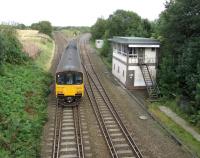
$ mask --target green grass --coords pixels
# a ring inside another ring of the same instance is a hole
[[[63,29],[62,31],[65,35],[65,36],[70,38],[73,37],[74,37],[74,34],[75,32],[78,36],[80,33],[80,31],[75,29]]]
[[[88,27],[73,27],[69,28],[64,28],[61,30],[65,35],[65,36],[70,38],[75,36],[74,35],[75,33],[77,36],[83,33],[87,33],[90,32],[90,28]]]
[[[48,71],[48,70],[50,67],[50,63],[53,56],[53,53],[50,52],[52,51],[54,46],[53,42],[48,41],[44,41],[44,42],[37,43],[37,44],[39,47],[41,51],[40,50],[40,54],[37,58],[37,60],[35,60],[35,64],[39,67],[43,69],[44,71]]]
[[[18,65],[4,64],[4,74],[0,78],[0,157],[7,158],[13,157],[26,158],[32,158],[39,157],[40,151],[40,138],[42,134],[42,128],[47,118],[47,96],[49,92],[49,85],[51,82],[52,78],[47,71],[46,65],[48,65],[52,51],[53,46],[52,42],[49,43],[41,44],[41,54],[37,57],[35,61],[29,61],[23,65]]]
[[[182,141],[192,152],[197,154],[200,158],[200,142],[195,139],[191,134],[186,131],[180,126],[177,124],[167,116],[159,110],[158,106],[160,105],[160,101],[159,103],[152,103],[149,107],[150,112],[154,114],[164,125]]]
[[[185,112],[177,105],[176,100],[171,100],[173,99],[165,100],[165,99],[161,101],[160,104],[164,105],[162,106],[166,106],[168,107],[174,112],[182,118],[188,122],[188,124],[190,124],[196,131],[200,133],[200,127],[196,126],[195,127],[192,123],[191,125],[190,119],[191,119],[189,115]]]

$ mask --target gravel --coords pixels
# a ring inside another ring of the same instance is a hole
[[[133,134],[133,137],[141,150],[144,156],[154,158],[188,158],[192,156],[185,151],[182,147],[175,143],[161,127],[150,117],[145,120],[138,118],[142,115],[147,116],[149,115],[137,104],[135,100],[129,96],[125,90],[116,82],[111,73],[103,73],[108,71],[105,65],[95,51],[95,50],[88,45],[87,48],[92,61],[96,61],[93,64],[96,71],[99,75],[100,79],[112,100],[121,113],[124,121],[130,130]]]
[[[187,158],[191,157],[181,146],[177,145],[157,123],[139,106],[133,98],[129,96],[125,90],[118,84],[111,74],[107,69],[105,65],[100,58],[95,52],[95,50],[90,47],[87,41],[87,49],[94,67],[102,82],[104,87],[107,91],[112,101],[118,110],[123,121],[133,135],[133,137],[145,157],[154,158]],[[89,135],[89,140],[91,145],[92,157],[103,158],[110,157],[105,141],[102,136],[92,109],[90,103],[86,94],[85,94],[83,103],[83,110],[85,114],[87,122],[87,126]],[[50,123],[53,122],[54,108],[51,104],[53,96],[53,93],[49,97],[48,115],[49,119],[47,123],[44,128],[43,134],[42,153],[41,152],[42,157],[48,157],[45,153],[45,149],[47,145],[46,140],[48,136]],[[56,50],[56,54],[53,61],[51,71],[54,75],[59,58],[59,54],[63,51],[66,44],[61,38],[61,36],[58,32],[55,36]],[[147,119],[140,119],[140,116],[147,116]],[[87,33],[84,37],[89,37]]]

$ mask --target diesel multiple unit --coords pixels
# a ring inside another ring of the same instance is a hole
[[[69,103],[79,99],[84,95],[84,90],[83,73],[81,64],[80,55],[77,49],[77,43],[74,39],[73,41],[70,41],[67,47],[63,53],[56,71],[56,81],[55,85],[56,96],[58,100],[58,102],[64,102]]]

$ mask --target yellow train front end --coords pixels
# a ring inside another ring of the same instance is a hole
[[[69,71],[71,72],[64,72],[56,74],[56,87],[55,85],[56,96],[59,102],[66,103],[72,103],[74,101],[78,100],[82,98],[84,94],[84,87],[83,76],[82,72],[73,72]]]

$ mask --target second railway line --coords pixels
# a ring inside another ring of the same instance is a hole
[[[101,158],[118,157],[135,157],[133,158],[142,157],[169,157],[176,155],[176,157],[188,157],[183,155],[182,150],[161,132],[151,125],[157,125],[149,118],[144,121],[139,119],[138,115],[145,114],[143,109],[139,108],[133,99],[126,95],[121,87],[114,80],[112,76],[107,70],[105,66],[94,52],[94,51],[89,45],[88,35],[79,37],[77,46],[78,50],[82,56],[82,62],[84,66],[84,82],[85,90],[84,97],[81,99],[79,107],[80,113],[75,112],[71,107],[58,108],[56,113],[56,99],[52,92],[52,95],[49,104],[54,110],[54,114],[57,113],[59,115],[54,117],[52,112],[50,116],[51,120],[46,137],[46,146],[44,150],[44,157],[67,157],[88,157],[86,158],[95,157]],[[58,43],[68,43],[69,39],[66,40],[62,34],[58,34]],[[57,51],[63,51],[65,49],[59,49],[59,44]],[[62,52],[58,52],[57,55],[61,57]],[[77,121],[77,115],[81,121],[82,122]],[[56,121],[58,125],[54,125]]]
[[[81,46],[82,54],[82,60],[85,70],[85,88],[90,100],[93,109],[101,130],[105,139],[110,152],[111,157],[135,157],[139,158],[143,157],[143,156],[132,137],[128,130],[125,126],[120,117],[118,113],[107,94],[94,70],[85,46],[85,41],[84,41]]]

